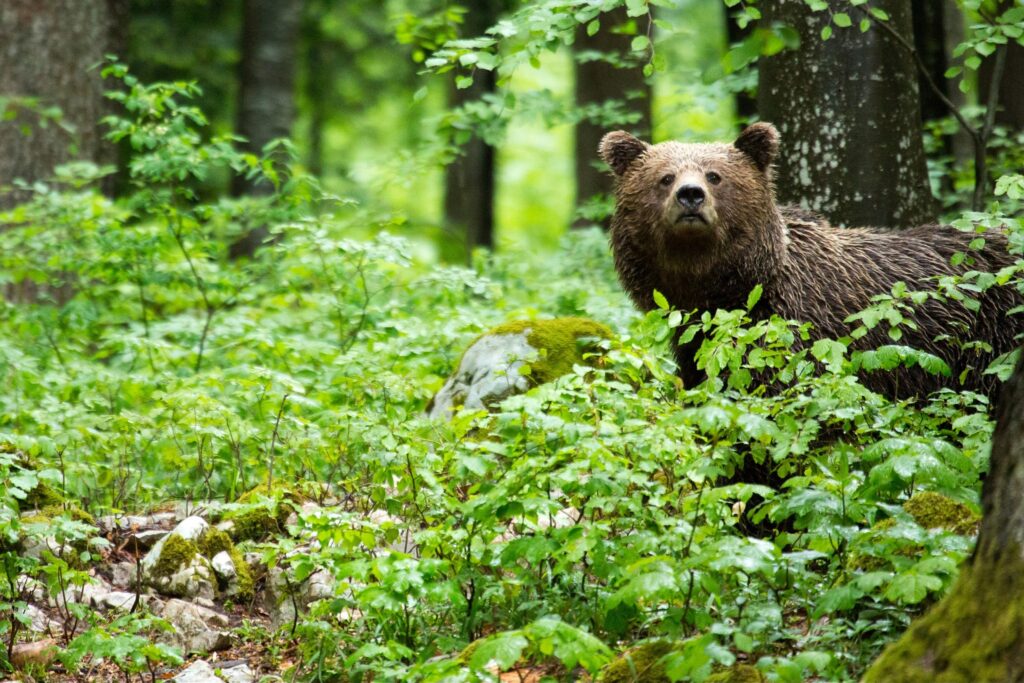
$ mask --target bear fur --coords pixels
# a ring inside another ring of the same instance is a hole
[[[844,319],[868,306],[873,295],[889,293],[895,282],[904,281],[910,290],[936,290],[935,276],[961,274],[971,270],[993,273],[1016,263],[1002,232],[987,232],[981,249],[971,250],[968,244],[980,235],[937,224],[896,231],[870,228],[839,229],[816,214],[776,204],[772,166],[779,147],[779,133],[770,123],[755,123],[744,130],[733,144],[687,144],[672,142],[650,145],[620,130],[604,136],[599,153],[616,177],[616,207],[609,234],[619,280],[641,310],[654,309],[652,291],[659,290],[673,307],[685,311],[743,308],[750,290],[760,283],[764,292],[751,314],[758,320],[777,314],[784,318],[813,324],[812,337],[840,338],[851,331]],[[1023,300],[1013,286],[994,286],[978,296],[979,310],[973,311],[955,301],[928,300],[914,308],[915,329],[904,324],[902,340],[893,343],[885,323],[854,343],[854,348],[872,348],[898,342],[941,357],[952,369],[951,377],[930,374],[916,367],[862,374],[865,386],[892,399],[922,396],[942,387],[967,389],[993,396],[1000,384],[996,376],[982,372],[996,356],[1015,349],[1024,316],[1007,314]],[[701,338],[675,349],[681,377],[689,387],[705,378],[693,361]],[[957,341],[982,340],[992,348],[963,350]],[[958,266],[950,262],[956,252],[969,256]],[[958,377],[968,369],[962,386]]]

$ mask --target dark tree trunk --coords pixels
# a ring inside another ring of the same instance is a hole
[[[923,683],[935,681],[970,681],[974,683],[999,683],[1024,680],[1024,563],[1024,389],[1024,365],[1019,364],[1014,375],[1002,389],[988,473],[982,491],[983,518],[974,555],[964,567],[952,592],[908,630],[901,639],[887,648],[866,674],[864,683]]]
[[[19,106],[14,120],[0,122],[0,209],[10,207],[28,199],[23,191],[2,192],[16,177],[30,182],[50,177],[55,166],[74,158],[91,160],[99,163],[113,161],[113,146],[105,143],[99,120],[110,112],[103,94],[105,87],[98,69],[88,69],[101,62],[115,33],[107,0],[1,0],[0,5],[0,97],[23,97],[38,98],[40,109],[57,105],[63,114],[62,120],[71,130],[59,125],[39,126],[39,116]]]
[[[1024,46],[1011,40],[1005,48],[1007,50],[1005,70],[1000,84],[996,122],[1017,131],[1024,130]],[[983,99],[990,90],[994,59],[990,57],[983,62],[979,70],[979,96]],[[1010,8],[1013,2],[1003,2],[1000,7],[1000,12]]]
[[[479,247],[494,248],[495,159],[495,149],[475,133],[461,146],[459,156],[448,165],[445,171],[444,220],[450,239],[448,256],[452,261],[469,259],[473,249]],[[461,31],[464,37],[479,36],[496,23],[504,6],[504,0],[476,0],[467,4],[468,8]],[[479,69],[473,73],[473,83],[469,88],[457,89],[453,78],[449,85],[448,105],[452,109],[462,107],[496,91],[496,73]]]
[[[321,77],[324,73],[323,39],[317,33],[310,36],[310,41],[307,47],[307,69],[306,94],[310,109],[308,139],[308,164],[310,173],[318,177],[322,176],[324,167],[324,129],[327,118],[327,99],[326,92],[331,83],[321,81]]]
[[[651,103],[651,88],[643,76],[642,65],[631,54],[632,36],[627,33],[617,33],[614,29],[630,20],[623,8],[600,15],[600,29],[594,36],[587,36],[585,25],[578,28],[574,46],[575,54],[575,97],[577,107],[601,105],[610,100],[617,100],[625,103],[627,111],[633,115],[634,123],[618,126],[646,139],[650,138],[652,126]],[[607,125],[583,118],[575,127],[575,156],[576,202],[578,207],[597,195],[610,195],[612,191],[612,178],[598,162],[597,150],[602,137],[609,131]],[[579,220],[575,227],[594,225],[592,220]],[[602,228],[609,228],[610,215],[601,221]],[[597,53],[608,55],[612,61],[593,57]],[[624,61],[628,66],[621,68],[614,63]]]
[[[758,115],[757,99],[749,91],[741,91],[734,94],[735,113],[740,122],[740,130],[744,127]],[[730,47],[745,40],[751,33],[755,24],[749,24],[744,28],[740,27],[727,9],[724,14],[725,18],[727,40]]]
[[[298,34],[302,11],[302,0],[244,0],[236,132],[247,140],[245,148],[258,155],[271,140],[290,136],[295,116],[295,87]],[[231,247],[231,257],[251,256],[266,236],[266,229],[262,227],[255,230]],[[234,194],[265,195],[275,190],[268,182],[254,182],[236,176],[232,189]]]
[[[933,82],[939,86],[947,97],[959,91],[954,82],[945,78],[945,72],[950,64],[946,41],[946,27],[958,18],[946,16],[950,9],[947,3],[940,0],[912,0],[913,43]],[[918,74],[918,88],[920,93],[922,120],[927,121],[950,116],[950,111],[933,89],[929,87],[923,75]]]
[[[832,39],[823,42],[819,35],[829,19],[829,12],[811,12],[802,0],[777,0],[763,5],[765,25],[778,21],[792,26],[800,34],[801,46],[765,59],[760,63],[759,106],[762,119],[776,123],[783,137],[778,172],[778,195],[781,202],[803,204],[824,214],[839,226],[874,225],[905,227],[935,220],[935,202],[929,188],[921,132],[917,72],[911,53],[898,44],[893,37],[875,26],[863,34],[856,25],[861,16],[844,0],[829,0],[834,12],[850,12],[855,26],[835,29]],[[911,35],[910,4],[904,0],[881,0],[871,5],[888,12],[892,27],[909,40]]]

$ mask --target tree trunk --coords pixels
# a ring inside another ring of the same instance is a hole
[[[749,91],[744,90],[735,93],[734,98],[735,112],[740,124],[740,130],[755,119],[758,113],[757,100]],[[741,42],[750,35],[755,25],[751,23],[744,28],[740,27],[727,9],[724,14],[726,27],[726,34],[729,47]]]
[[[799,31],[800,48],[783,52],[761,61],[759,72],[759,108],[763,120],[774,122],[782,133],[782,150],[777,171],[778,195],[781,202],[803,204],[828,216],[835,224],[906,227],[934,220],[936,212],[928,181],[920,125],[921,118],[915,65],[911,54],[877,26],[863,33],[856,26],[862,16],[844,0],[830,0],[833,12],[849,12],[855,26],[835,29],[832,38],[825,42],[819,37],[830,16],[828,12],[811,12],[803,0],[778,0],[763,5],[765,26],[779,21]],[[888,12],[892,27],[910,41],[911,31],[910,3],[903,0],[880,0],[871,6]]]
[[[944,74],[950,64],[946,43],[946,28],[956,17],[946,17],[949,8],[946,2],[933,0],[912,0],[913,43],[933,82],[939,86],[943,94],[949,97],[960,90],[955,87],[955,82],[946,78]],[[927,121],[950,116],[950,111],[935,92],[928,86],[924,76],[918,73],[918,89],[920,93],[922,120]]]
[[[1006,47],[1007,52],[1005,68],[999,91],[999,108],[996,115],[996,123],[1018,131],[1024,130],[1024,47],[1011,39]],[[984,99],[990,88],[994,58],[990,57],[980,64],[978,78],[978,86],[979,97]],[[1000,6],[1000,13],[1011,8],[1013,3],[1004,1]]]
[[[444,218],[446,229],[450,237],[446,257],[452,260],[467,260],[476,247],[494,248],[495,149],[474,132],[461,147],[459,156],[445,168]],[[503,8],[503,0],[477,0],[467,3],[468,8],[461,31],[464,37],[480,36],[497,21]],[[453,77],[449,84],[448,104],[450,109],[463,107],[496,91],[496,72],[477,69],[473,74],[473,83],[469,88],[457,89]]]
[[[616,28],[631,20],[623,7],[600,15],[600,28],[594,36],[588,36],[584,24],[578,28],[574,46],[575,56],[575,98],[577,107],[600,106],[611,100],[623,102],[632,121],[618,126],[646,139],[650,138],[652,126],[651,101],[651,88],[643,76],[642,67],[631,53],[632,36],[625,32],[614,32]],[[575,156],[576,206],[583,205],[596,196],[610,195],[612,191],[612,177],[598,162],[597,150],[601,139],[609,130],[608,124],[584,118],[575,126]],[[582,219],[576,222],[575,227],[593,226],[594,221]],[[610,215],[599,222],[607,231],[610,219]],[[594,57],[598,52],[609,56],[604,59]],[[629,66],[620,68],[615,64],[623,61]]]
[[[56,105],[62,112],[61,125],[40,126],[40,117],[34,112],[19,106],[15,107],[16,117],[11,121],[0,121],[0,209],[8,208],[26,200],[29,195],[24,191],[2,192],[16,177],[31,182],[50,177],[55,166],[73,159],[86,159],[99,163],[113,160],[113,146],[105,143],[99,120],[109,113],[103,94],[105,87],[98,69],[88,69],[102,61],[114,33],[107,0],[1,0],[0,5],[0,97],[38,98],[38,111]]]
[[[1019,363],[1016,371],[1001,392],[988,474],[982,492],[983,517],[974,556],[961,570],[960,577],[949,595],[918,621],[896,642],[887,647],[864,676],[865,683],[922,683],[938,681],[984,683],[999,683],[1024,680],[1024,516],[1024,366]]]
[[[290,136],[295,116],[295,82],[298,34],[302,11],[302,0],[244,0],[236,132],[247,140],[245,148],[255,154],[261,154],[264,147],[272,140]],[[265,226],[254,230],[231,247],[231,257],[252,256],[267,234]],[[266,195],[275,190],[268,182],[254,182],[236,176],[232,188],[234,194]]]

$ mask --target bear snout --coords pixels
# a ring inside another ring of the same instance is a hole
[[[698,185],[694,184],[685,184],[678,189],[675,196],[678,203],[685,209],[691,212],[697,212],[704,203],[706,196],[704,189]]]

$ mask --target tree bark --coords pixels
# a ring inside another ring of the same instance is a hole
[[[494,208],[496,184],[495,149],[474,132],[461,147],[459,156],[445,168],[444,221],[450,240],[448,257],[452,260],[467,260],[476,247],[494,248]],[[480,36],[497,22],[504,5],[503,0],[476,0],[467,4],[467,10],[461,32],[464,37]],[[450,109],[463,107],[496,91],[496,72],[477,69],[473,74],[473,83],[469,88],[457,89],[453,77],[449,84],[448,103]]]
[[[763,21],[767,27],[775,21],[790,25],[800,34],[800,47],[761,60],[759,71],[759,107],[763,120],[774,122],[782,134],[782,150],[777,171],[778,197],[784,203],[803,204],[828,216],[835,224],[906,227],[933,221],[937,210],[929,187],[920,126],[921,120],[916,67],[909,52],[878,26],[863,33],[856,27],[861,17],[845,0],[829,0],[834,12],[849,12],[855,26],[835,29],[831,40],[823,41],[820,35],[830,16],[828,12],[811,12],[802,0],[776,0],[763,6]],[[911,35],[910,3],[903,0],[881,0],[871,5],[888,13],[892,27],[909,40]]]
[[[600,15],[600,28],[594,36],[588,36],[584,24],[578,28],[574,45],[575,59],[575,99],[577,107],[600,106],[611,100],[622,101],[633,122],[621,127],[645,139],[650,139],[652,126],[651,89],[643,75],[642,66],[631,53],[632,35],[614,30],[629,21],[624,7]],[[597,150],[601,139],[609,129],[602,122],[584,118],[575,127],[575,157],[576,203],[579,207],[595,196],[612,194],[612,177],[598,162]],[[574,227],[584,227],[594,224],[589,220],[578,220]],[[611,216],[601,220],[600,225],[607,231]],[[599,52],[607,58],[595,58]],[[618,67],[623,61],[628,66]]]
[[[938,681],[984,683],[1024,681],[1024,507],[1024,364],[1018,364],[1016,371],[1001,392],[992,447],[989,472],[984,482],[982,496],[983,517],[974,556],[961,570],[960,577],[949,595],[918,621],[896,642],[888,647],[870,668],[864,678],[865,683],[922,683]]]
[[[290,137],[295,116],[295,88],[298,35],[302,11],[302,0],[244,0],[236,132],[246,139],[245,148],[255,154],[261,154],[264,147],[274,139]],[[266,227],[259,227],[231,247],[231,257],[252,256],[267,234]],[[232,187],[233,194],[268,195],[275,190],[268,182],[255,182],[235,176]]]
[[[0,97],[38,98],[38,108],[60,107],[62,125],[49,124],[41,128],[38,114],[20,107],[14,120],[0,122],[0,187],[9,186],[17,178],[32,182],[50,177],[55,166],[73,159],[85,159],[100,163],[113,160],[113,146],[105,143],[99,120],[109,113],[107,100],[103,96],[105,87],[98,69],[88,70],[101,62],[115,32],[107,0],[3,0],[0,4]],[[4,192],[0,189],[0,210],[28,200],[29,194],[23,191]]]

